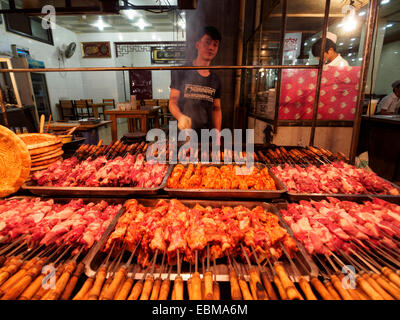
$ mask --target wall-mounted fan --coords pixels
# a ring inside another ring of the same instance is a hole
[[[58,60],[64,61],[64,59],[68,59],[72,57],[76,49],[76,43],[74,42],[70,42],[72,43],[68,44],[64,50],[59,48],[58,49]]]

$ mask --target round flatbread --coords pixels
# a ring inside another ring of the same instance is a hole
[[[31,160],[34,161],[38,159],[40,159],[46,157],[54,157],[54,156],[62,151],[62,148],[61,151],[58,147],[58,149],[53,150],[49,152],[33,155],[31,155]]]
[[[58,161],[58,160],[52,163],[40,166],[34,167],[31,168],[31,172],[36,171],[38,171],[46,169],[53,164]],[[58,159],[61,160],[61,159],[62,158]]]
[[[20,134],[19,137],[24,141],[28,148],[28,150],[52,146],[60,143],[61,139],[56,136],[51,134],[37,133],[27,133],[23,134]]]
[[[30,155],[33,156],[50,152],[56,151],[56,150],[58,151],[62,149],[62,143],[57,144],[52,146],[39,148],[29,150]]]
[[[31,159],[26,144],[12,131],[5,127],[0,125],[0,197],[4,197],[17,191],[29,176],[31,165]]]
[[[53,158],[45,160],[32,162],[31,165],[31,169],[35,168],[36,167],[45,165],[54,163],[55,162],[62,159],[62,157],[58,157],[60,156]]]
[[[45,155],[38,157],[31,157],[32,164],[34,164],[40,161],[42,161],[57,158],[61,156],[64,152],[63,150],[57,150],[57,152],[50,154]]]

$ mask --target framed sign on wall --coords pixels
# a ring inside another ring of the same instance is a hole
[[[85,58],[111,58],[111,55],[110,42],[81,42],[82,57]]]

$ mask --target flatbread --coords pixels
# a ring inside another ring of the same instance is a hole
[[[37,159],[47,157],[49,156],[52,157],[56,154],[60,153],[63,150],[58,148],[57,149],[49,151],[49,152],[37,154],[35,155],[31,155],[31,160],[34,161]]]
[[[64,152],[63,150],[57,150],[57,152],[45,155],[38,157],[31,157],[31,161],[33,165],[34,164],[40,161],[42,161],[57,158],[61,156]]]
[[[29,176],[31,167],[31,159],[26,144],[12,131],[5,127],[0,125],[0,197],[5,197],[17,191]]]
[[[37,133],[27,133],[23,134],[20,134],[19,137],[24,141],[28,148],[28,150],[52,146],[60,143],[61,139],[56,136],[51,134]]]
[[[60,150],[62,149],[62,143],[57,144],[52,146],[38,148],[29,150],[30,155],[32,156],[41,154],[46,153],[53,151]]]
[[[58,160],[62,160],[62,157],[58,156],[58,157],[53,158],[40,161],[34,162],[31,163],[31,169],[35,168],[39,166],[48,165],[46,164],[51,164],[58,161]]]
[[[31,172],[36,171],[38,171],[46,169],[53,164],[58,161],[58,160],[52,163],[40,166],[34,167],[31,168]],[[61,160],[61,159],[62,158],[58,159]]]

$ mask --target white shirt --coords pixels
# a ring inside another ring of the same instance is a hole
[[[377,107],[377,111],[375,112],[379,113],[381,110],[385,110],[385,111],[390,113],[397,114],[398,110],[400,107],[400,98],[396,96],[396,95],[393,91],[392,93],[384,97],[378,105]]]
[[[331,66],[339,66],[343,67],[345,66],[349,66],[349,64],[344,58],[343,59],[339,53],[338,56],[333,60],[329,63],[326,65]]]

